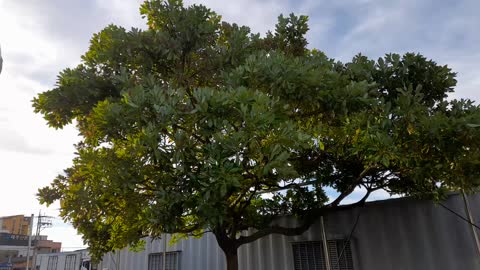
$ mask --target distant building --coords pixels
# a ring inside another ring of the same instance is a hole
[[[16,215],[14,216],[10,216],[0,217],[0,233],[7,233],[19,235],[29,235],[31,222],[31,217],[27,216],[20,215]]]
[[[74,251],[66,252],[54,253],[46,254],[41,254],[37,255],[36,260],[36,265],[35,269],[40,270],[97,270],[96,266],[91,264],[90,256],[87,249],[83,249]],[[133,270],[137,268],[133,268]],[[97,269],[102,270],[104,269]]]
[[[24,270],[26,267],[28,244],[28,240],[29,236],[5,233],[0,233],[0,265],[7,265],[9,264],[13,265],[9,268],[3,267],[9,270],[13,270],[20,269]],[[33,264],[33,258],[34,254],[44,254],[61,252],[61,243],[52,241],[47,239],[47,236],[41,236],[37,237],[33,236],[32,239],[30,254],[30,258],[29,269]],[[1,267],[0,270],[4,270]]]

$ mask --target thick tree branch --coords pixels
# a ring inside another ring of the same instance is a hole
[[[280,234],[284,235],[289,236],[299,235],[306,231],[310,227],[313,222],[306,222],[300,226],[292,228],[285,227],[279,226],[273,226],[256,231],[256,232],[249,236],[240,236],[240,237],[237,241],[239,245],[240,245],[252,242],[267,235],[272,234]]]
[[[250,189],[245,189],[230,205],[230,207],[232,207],[236,206],[247,193],[249,190]]]
[[[356,186],[360,184],[362,180],[372,168],[373,167],[369,166],[363,170],[360,174],[346,190],[344,191],[331,203],[330,204],[331,207],[335,207],[339,205],[342,200],[344,199],[353,192]]]
[[[327,205],[323,207],[315,209],[308,210],[304,213],[304,217],[301,225],[294,227],[286,227],[275,225],[261,229],[248,236],[241,236],[237,240],[238,246],[255,241],[256,240],[270,234],[281,234],[287,236],[291,236],[300,235],[309,229],[311,225],[317,221],[319,217],[333,211],[339,211],[351,209],[356,207],[363,206],[371,192],[375,190],[370,190],[364,197],[357,202],[352,204],[337,206]]]
[[[239,212],[242,213],[247,207],[248,206],[250,205],[251,201],[253,198],[257,193],[257,187],[256,185],[254,191],[250,194],[249,198],[246,200],[244,204],[241,208]]]

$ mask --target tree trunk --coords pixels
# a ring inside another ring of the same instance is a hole
[[[225,252],[226,259],[227,265],[227,270],[238,270],[238,258],[237,251],[236,249],[233,253],[232,251],[228,253]]]
[[[238,248],[239,246],[236,240],[234,239],[229,238],[224,229],[219,226],[221,228],[214,230],[214,234],[220,247],[224,252],[226,259],[227,270],[238,270]]]

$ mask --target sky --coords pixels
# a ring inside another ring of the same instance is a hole
[[[58,216],[58,203],[48,208],[39,204],[35,195],[39,188],[48,185],[51,180],[71,164],[74,150],[73,144],[79,141],[76,130],[71,125],[61,130],[49,129],[41,116],[33,113],[31,101],[38,93],[49,90],[54,86],[57,74],[65,68],[76,66],[80,61],[80,57],[87,49],[91,35],[112,23],[126,27],[146,28],[137,10],[142,0],[0,0],[0,41],[4,63],[0,83],[0,216],[18,214],[31,215],[40,212],[53,216],[53,227],[43,231],[50,239],[63,242],[65,251],[85,246],[72,226],[63,222]],[[388,0],[347,0],[337,1],[315,0],[238,0],[234,1],[207,0],[203,1],[185,1],[186,4],[201,3],[222,15],[223,20],[251,27],[253,32],[263,33],[273,29],[279,14],[288,14],[292,12],[309,16],[310,30],[308,34],[309,47],[323,50],[329,57],[348,62],[357,52],[375,58],[388,53],[418,52],[442,65],[448,65],[458,74],[456,92],[449,98],[468,98],[479,102],[480,96],[480,60],[480,18],[477,14],[480,9],[480,1],[474,0]],[[381,199],[387,197],[386,193],[375,193],[371,199]],[[361,196],[362,191],[358,190],[348,199],[352,201]]]

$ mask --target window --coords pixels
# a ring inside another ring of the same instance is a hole
[[[48,270],[56,270],[57,268],[58,256],[51,256],[48,258],[47,269]]]
[[[155,253],[149,254],[148,263],[148,270],[164,270],[163,267],[163,252],[161,253]],[[165,270],[178,270],[179,268],[179,252],[166,252]]]
[[[308,242],[301,242],[293,243],[294,267],[295,270],[326,270],[326,263],[323,248],[323,243],[320,241],[310,241]],[[353,270],[353,263],[350,245],[346,240],[328,240],[327,245],[331,269],[334,270]],[[344,247],[342,256],[339,261],[339,257]]]
[[[72,255],[68,255],[66,256],[65,265],[65,270],[75,270],[76,259],[76,255],[74,254]]]

